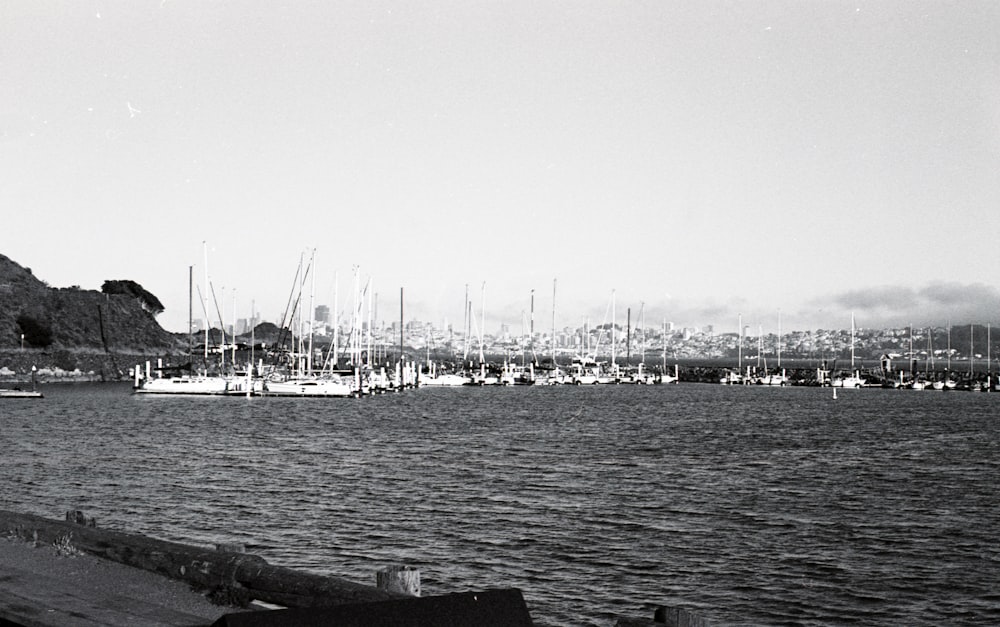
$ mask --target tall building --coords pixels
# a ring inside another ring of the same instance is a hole
[[[329,324],[330,320],[330,310],[328,306],[324,305],[316,306],[314,314],[314,320],[325,324]]]

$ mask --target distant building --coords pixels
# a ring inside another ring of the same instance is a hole
[[[329,324],[330,320],[330,310],[328,306],[324,305],[320,305],[315,308],[314,316],[314,320],[321,323],[325,324]]]

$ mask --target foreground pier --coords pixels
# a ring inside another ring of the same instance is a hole
[[[341,625],[483,626],[529,626],[533,624],[520,590],[492,590],[416,598],[390,583],[381,588],[334,577],[326,577],[268,564],[264,559],[224,547],[214,550],[101,529],[79,512],[68,512],[66,521],[58,521],[0,510],[0,626],[48,627],[63,626],[129,626],[133,625],[247,627],[332,624]],[[389,576],[412,574],[403,568]]]
[[[332,625],[339,627],[531,627],[533,623],[521,591],[513,588],[484,590],[420,597],[419,572],[407,567],[389,567],[378,572],[377,586],[368,586],[337,577],[320,576],[273,565],[232,545],[209,549],[98,528],[95,521],[77,511],[67,512],[65,522],[0,509],[0,627],[261,627]],[[681,609],[658,607],[653,620],[621,618],[614,627],[709,627],[709,621]]]

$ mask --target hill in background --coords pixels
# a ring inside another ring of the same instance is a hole
[[[105,291],[84,290],[77,287],[53,288],[34,276],[30,269],[21,266],[4,255],[0,255],[0,349],[8,353],[22,348],[49,353],[55,351],[110,354],[170,354],[186,347],[186,340],[163,329],[155,319],[156,307],[150,307],[150,300],[157,304],[157,300],[132,281],[109,281],[105,283]]]

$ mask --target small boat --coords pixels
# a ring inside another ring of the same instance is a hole
[[[438,374],[435,376],[421,374],[419,378],[419,387],[455,387],[467,385],[471,382],[469,377],[454,373],[449,373],[445,374]]]
[[[859,375],[859,374],[856,370],[854,373],[840,376],[833,378],[830,384],[832,387],[851,388],[860,388],[867,385],[867,380]]]
[[[443,372],[438,369],[438,365],[428,360],[427,369],[418,373],[417,384],[421,387],[456,387],[470,384],[471,379],[468,375],[456,373]]]
[[[326,375],[321,377],[298,377],[280,381],[266,381],[259,394],[263,396],[309,397],[349,397],[354,395],[354,387],[337,375]]]
[[[624,384],[649,385],[656,383],[657,379],[654,373],[644,370],[641,364],[636,370],[629,370],[625,372],[621,378],[620,382]]]
[[[42,393],[35,390],[23,390],[17,387],[10,389],[0,389],[0,398],[43,398]]]
[[[743,385],[743,379],[742,375],[738,372],[731,370],[729,370],[720,378],[719,383],[725,385]]]
[[[494,373],[486,368],[485,362],[481,362],[479,371],[472,374],[469,384],[472,385],[484,386],[489,385],[498,385],[500,382],[500,378]]]
[[[614,383],[615,379],[611,376],[603,372],[601,366],[595,360],[588,358],[574,358],[571,368],[569,379],[573,385],[585,385],[608,384]]]
[[[533,385],[542,386],[560,385],[568,382],[566,374],[561,368],[557,367],[550,370],[545,370],[540,373],[536,371]]]
[[[783,386],[788,385],[788,377],[783,373],[771,373],[763,376],[758,380],[758,384],[769,386]]]
[[[533,363],[527,366],[505,363],[501,372],[499,380],[499,385],[530,385],[534,384],[534,372]]]

